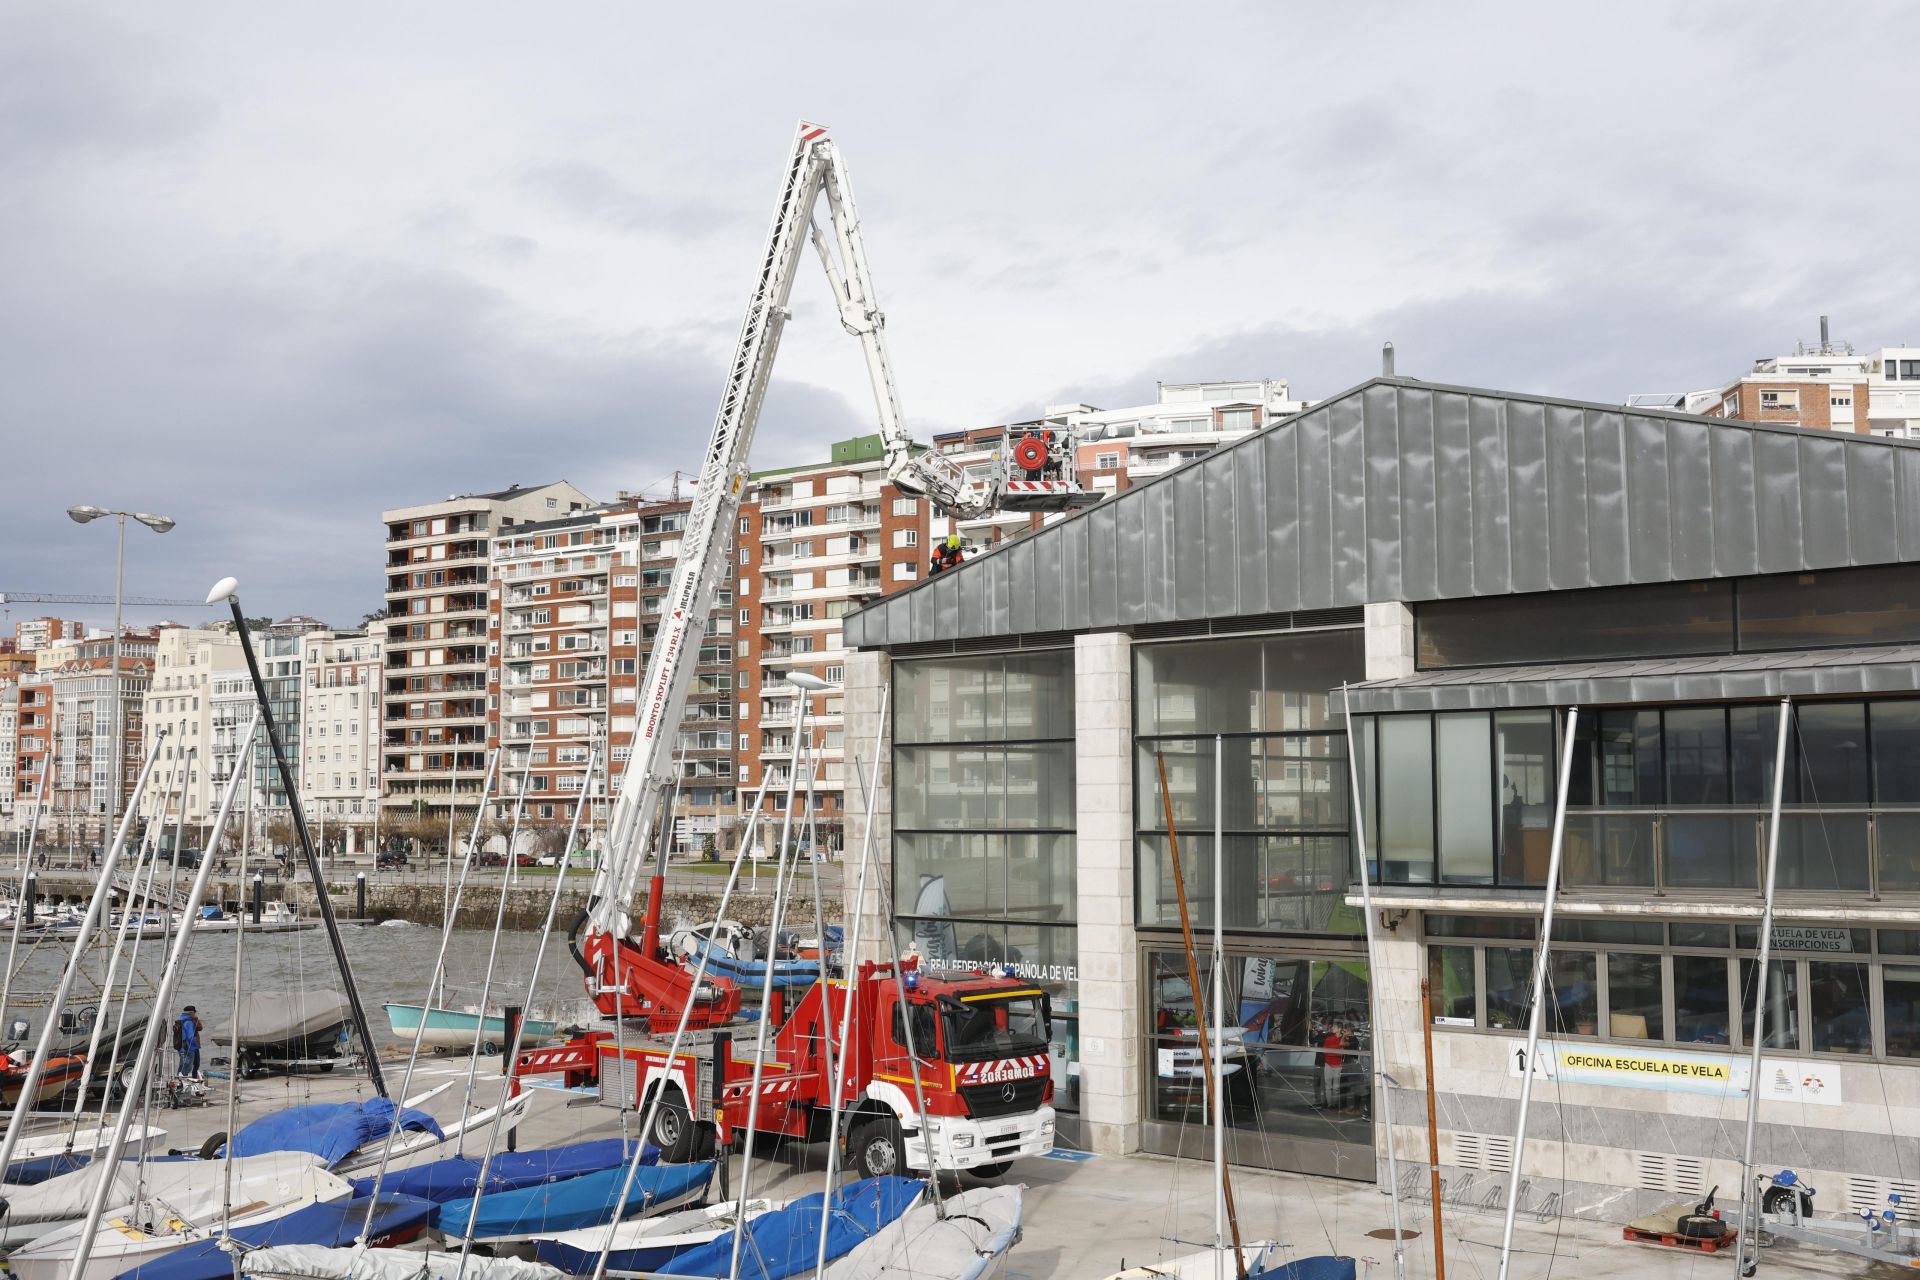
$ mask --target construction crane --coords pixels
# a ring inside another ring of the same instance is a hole
[[[111,595],[82,595],[18,592],[0,592],[0,607],[9,608],[15,604],[36,603],[48,603],[102,605],[113,605],[116,599]],[[205,601],[144,597],[123,597],[120,602],[125,607],[175,608],[180,607],[207,608]]]
[[[1098,501],[1076,483],[1072,439],[1046,440],[1027,432],[1013,449],[1001,449],[984,475],[974,476],[948,458],[914,443],[904,428],[846,167],[826,128],[803,121],[797,129],[771,226],[726,382],[637,704],[635,739],[609,824],[608,843],[585,911],[573,930],[574,953],[600,1011],[670,1025],[687,1009],[692,1029],[722,1025],[739,1010],[739,992],[729,983],[708,981],[696,990],[690,976],[661,951],[659,927],[667,853],[658,831],[672,775],[674,745],[700,648],[720,583],[731,572],[724,544],[738,517],[755,429],[784,325],[790,317],[788,301],[804,245],[811,241],[826,270],[844,328],[861,343],[878,413],[888,478],[903,492],[923,496],[956,519],[972,519],[999,510],[1060,511]],[[651,853],[654,870],[641,934],[635,943],[628,908]],[[831,233],[819,226],[813,211],[824,193]]]

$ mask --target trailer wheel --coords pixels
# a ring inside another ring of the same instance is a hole
[[[663,1162],[685,1163],[711,1156],[715,1148],[715,1130],[711,1123],[694,1121],[683,1103],[674,1094],[661,1098],[648,1140],[661,1149]]]
[[[966,1171],[977,1179],[990,1181],[1001,1177],[1007,1173],[1011,1166],[1011,1160],[984,1164],[973,1167]]]
[[[890,1116],[866,1122],[855,1128],[849,1138],[847,1156],[849,1164],[860,1172],[860,1176],[869,1178],[895,1175],[904,1172],[904,1141],[900,1124]]]
[[[1804,1218],[1812,1215],[1812,1198],[1804,1192],[1788,1187],[1771,1187],[1763,1194],[1762,1211],[1769,1214],[1792,1212],[1793,1198],[1796,1194],[1800,1196],[1800,1212]]]
[[[499,1047],[493,1041],[483,1041],[478,1047],[479,1054],[484,1057],[489,1057],[496,1056],[499,1052]]]

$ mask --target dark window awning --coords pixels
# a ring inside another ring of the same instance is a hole
[[[1372,681],[1351,686],[1352,709],[1356,714],[1578,705],[1586,706],[1909,693],[1920,691],[1920,646],[1885,647],[1435,670],[1393,680]]]

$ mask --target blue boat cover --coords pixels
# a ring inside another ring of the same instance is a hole
[[[272,1221],[233,1231],[232,1238],[250,1248],[277,1245],[305,1244],[339,1248],[350,1244],[360,1236],[367,1219],[368,1199],[358,1198],[313,1205]],[[114,1280],[232,1280],[235,1273],[235,1256],[222,1250],[217,1236],[120,1273]],[[388,1195],[383,1191],[376,1202],[369,1237],[376,1244],[391,1236],[425,1226],[435,1208],[430,1202],[407,1195]]]
[[[481,1195],[473,1229],[474,1239],[553,1233],[604,1224],[612,1218],[628,1169],[622,1165],[558,1182]],[[675,1203],[700,1190],[711,1178],[714,1166],[712,1160],[685,1164],[658,1164],[638,1170],[621,1212],[621,1217],[638,1216],[653,1206]],[[475,1200],[469,1196],[442,1204],[434,1224],[449,1236],[466,1236]]]
[[[626,1164],[638,1144],[620,1139],[605,1139],[546,1149],[496,1154],[487,1166],[487,1192],[500,1192],[560,1181]],[[389,1173],[378,1181],[381,1190],[413,1195],[441,1204],[460,1197],[472,1198],[482,1164],[479,1158],[452,1158]],[[371,1194],[376,1180],[372,1176],[350,1180],[355,1195]],[[640,1149],[641,1164],[657,1164],[661,1151],[650,1144]]]
[[[1290,1261],[1250,1273],[1250,1280],[1324,1280],[1356,1280],[1357,1270],[1355,1258],[1346,1256],[1319,1255]]]
[[[812,1270],[816,1260],[823,1193],[814,1193],[753,1219],[747,1226],[748,1238],[743,1246],[740,1280],[783,1280]],[[923,1182],[898,1176],[859,1180],[839,1189],[836,1207],[828,1221],[827,1260],[836,1260],[907,1212],[923,1190]],[[666,1275],[690,1277],[729,1277],[734,1233],[730,1232],[674,1258]]]
[[[6,1168],[3,1182],[18,1186],[30,1186],[83,1167],[90,1161],[90,1154],[57,1153],[52,1155],[17,1161]]]
[[[363,1145],[386,1136],[392,1126],[396,1106],[390,1099],[378,1097],[355,1103],[330,1103],[303,1105],[276,1112],[249,1123],[235,1134],[230,1144],[236,1156],[248,1156],[280,1151],[304,1151],[319,1156],[329,1168]],[[400,1129],[407,1131],[426,1131],[444,1139],[445,1135],[435,1120],[424,1112],[410,1108],[400,1114]]]
[[[740,960],[723,948],[706,939],[696,939],[696,945],[707,954],[708,971],[741,981],[756,983],[764,982],[769,963],[763,960]],[[781,960],[772,962],[774,985],[781,987],[809,986],[818,980],[819,962],[811,960]]]

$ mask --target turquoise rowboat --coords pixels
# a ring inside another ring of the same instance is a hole
[[[482,1015],[475,1011],[426,1008],[426,1028],[421,1040],[424,1045],[437,1048],[473,1049],[477,1037],[481,1054],[496,1054],[507,1046],[504,1015]],[[420,1028],[423,1006],[387,1002],[384,1006],[393,1036],[410,1043]],[[557,1038],[556,1023],[550,1020],[525,1018],[522,1044],[529,1046],[548,1042]]]

